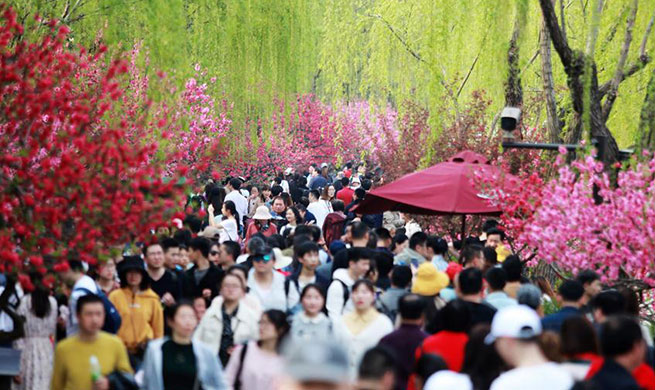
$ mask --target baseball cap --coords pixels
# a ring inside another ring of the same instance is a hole
[[[491,326],[491,330],[485,339],[485,344],[492,344],[497,338],[504,337],[518,339],[530,339],[541,334],[542,330],[541,322],[539,317],[535,311],[529,307],[524,305],[517,305],[504,308],[498,311],[494,317]]]
[[[473,390],[473,385],[468,375],[447,370],[443,370],[435,373],[429,377],[425,384],[424,389],[427,390]]]
[[[287,344],[283,350],[286,361],[286,369],[289,375],[299,382],[313,382],[336,383],[340,382],[349,375],[349,362],[347,353],[342,344],[329,337],[318,337],[310,343],[304,342],[291,342]]]
[[[517,293],[517,300],[519,304],[527,305],[529,307],[535,310],[541,305],[541,298],[542,294],[539,288],[533,284],[523,284],[519,289]]]

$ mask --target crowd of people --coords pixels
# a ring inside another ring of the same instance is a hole
[[[655,380],[652,330],[639,317],[639,298],[635,290],[606,284],[595,270],[583,270],[563,281],[532,275],[518,255],[512,254],[502,228],[494,219],[486,220],[478,235],[454,241],[426,233],[410,215],[388,212],[378,215],[360,215],[356,209],[373,185],[383,183],[378,174],[348,163],[340,172],[325,164],[309,166],[306,173],[287,170],[269,182],[233,178],[206,186],[203,193],[188,197],[192,213],[153,233],[153,240],[120,248],[119,255],[93,265],[71,258],[61,273],[61,285],[47,285],[38,272],[29,274],[36,289],[26,293],[5,274],[0,279],[0,344],[20,353],[20,375],[0,377],[0,389],[104,390],[109,389],[192,390],[341,389],[483,390],[540,389],[655,390]]]

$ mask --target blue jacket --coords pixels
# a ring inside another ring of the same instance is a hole
[[[578,316],[582,316],[583,314],[580,309],[572,307],[565,307],[555,313],[551,314],[547,316],[542,319],[542,326],[544,330],[548,330],[553,331],[559,333],[562,325],[565,320],[571,317]]]
[[[192,344],[196,360],[196,367],[200,384],[203,390],[226,390],[228,389],[223,376],[223,370],[218,360],[217,355],[213,354],[209,349],[200,343],[195,342]],[[164,385],[162,369],[163,362],[162,349],[163,343],[170,339],[167,337],[149,341],[145,354],[143,365],[144,377],[143,390],[159,390],[164,389]],[[190,384],[189,389],[192,389],[193,384]]]

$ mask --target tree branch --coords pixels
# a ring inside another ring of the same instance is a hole
[[[550,143],[561,143],[561,138],[560,134],[562,129],[562,124],[559,118],[554,89],[554,80],[552,72],[552,67],[551,44],[549,32],[544,20],[542,18],[542,25],[540,38],[541,67],[542,69],[543,95],[546,102],[547,120],[547,125]]]
[[[424,60],[406,41],[395,29],[388,21],[378,14],[368,14],[369,17],[373,17],[383,22],[390,31],[401,43],[410,54],[419,61],[427,64],[427,61]]]
[[[633,0],[630,12],[627,18],[624,41],[620,52],[619,59],[614,76],[610,81],[610,85],[605,102],[602,107],[602,117],[605,122],[607,120],[617,96],[619,85],[622,80],[623,72],[629,51],[633,36],[632,33],[637,12],[638,6],[638,0]]]
[[[645,56],[646,54],[646,47],[649,36],[654,24],[655,24],[655,12],[654,12],[645,31],[640,48],[640,56]]]
[[[565,69],[570,68],[573,62],[573,52],[569,46],[565,35],[558,24],[556,15],[551,0],[539,0],[544,20],[548,28],[553,45],[558,53]]]

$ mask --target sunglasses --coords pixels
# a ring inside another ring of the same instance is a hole
[[[254,262],[262,262],[267,263],[272,260],[272,256],[270,255],[265,255],[261,256],[258,256],[254,258],[253,259]]]
[[[217,251],[211,251],[210,250],[209,255],[214,256],[219,255],[219,252]]]

